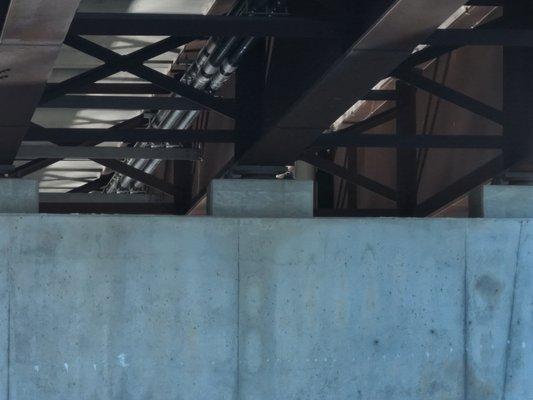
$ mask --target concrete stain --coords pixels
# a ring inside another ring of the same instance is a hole
[[[500,281],[495,279],[489,275],[483,275],[475,281],[475,289],[478,294],[485,304],[487,309],[486,311],[491,311],[495,309],[496,305],[500,302],[505,286],[505,284]]]
[[[469,400],[496,400],[500,398],[499,392],[495,388],[493,382],[489,382],[482,380],[477,377],[476,373],[472,367],[467,367],[466,375],[468,392],[466,398]]]

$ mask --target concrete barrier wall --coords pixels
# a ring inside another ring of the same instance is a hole
[[[9,296],[4,295],[3,346],[10,353],[3,357],[4,382],[0,398],[18,399],[229,399],[235,397],[237,374],[237,222],[212,220],[207,224],[185,219],[122,217],[36,216],[32,217],[0,217],[2,258],[0,270],[9,288]]]
[[[408,399],[521,400],[533,398],[533,228],[529,220],[285,219],[242,219],[143,217],[55,216],[0,216],[0,301],[3,309],[0,318],[0,399],[236,399],[243,400],[314,399]]]

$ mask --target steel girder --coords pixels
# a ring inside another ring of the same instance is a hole
[[[170,92],[156,85],[147,83],[93,83],[73,90],[71,93],[82,94],[126,94],[147,94],[160,95],[162,94],[169,95]],[[49,83],[47,86],[47,90],[52,91],[61,84],[59,83]]]
[[[108,159],[93,159],[91,160],[121,174],[132,178],[163,193],[173,196],[177,193],[176,188],[172,185],[152,175],[131,166],[121,161]]]
[[[186,160],[195,161],[200,158],[198,150],[175,147],[122,147],[100,146],[67,146],[45,145],[36,145],[24,144],[19,147],[16,158],[18,160],[26,160],[46,158],[53,159],[90,159],[94,158],[105,159],[149,159],[172,160]]]
[[[53,159],[43,158],[41,159],[36,159],[15,168],[8,176],[13,177],[20,178],[31,174],[49,166],[61,160],[62,159]],[[107,132],[111,133],[117,130],[137,128],[144,122],[144,115],[139,115],[130,119],[117,124],[114,126],[105,130]],[[85,140],[80,144],[87,146],[95,146],[103,141],[97,141]],[[32,129],[44,129],[42,127],[32,124]]]
[[[13,161],[22,140],[30,124],[31,118],[45,88],[46,82],[58,55],[65,36],[79,4],[79,0],[40,0],[37,8],[32,0],[12,0],[9,4],[0,39],[0,71],[4,71],[0,80],[0,104],[2,108],[0,115],[0,164],[9,170]]]
[[[503,122],[503,115],[502,111],[498,110],[464,94],[435,82],[430,79],[426,78],[414,71],[398,70],[393,73],[393,76],[412,85],[437,96],[481,116],[501,125]]]
[[[443,21],[467,1],[460,0],[437,2],[429,0],[396,0],[371,28],[356,41],[344,56],[296,102],[285,115],[279,119],[240,157],[239,163],[246,164],[286,165],[292,163],[345,111],[372,89],[375,84],[388,75],[410,56],[414,48],[432,34]]]
[[[60,129],[54,128],[49,128],[31,127],[24,140],[29,142],[44,141],[65,145],[75,143],[114,141],[133,143],[138,142],[167,142],[175,144],[180,143],[235,143],[241,134],[237,131],[233,130],[197,130],[189,129],[185,130],[163,129],[122,129],[118,130],[102,129],[64,128]]]
[[[281,16],[234,16],[200,15],[155,14],[125,13],[79,13],[74,20],[70,30],[72,35],[135,35],[176,36],[194,36],[199,38],[213,36],[236,36],[245,37],[249,36],[260,37],[268,36],[281,37],[314,38],[320,37],[337,38],[352,34],[357,21],[331,20]]]
[[[469,134],[460,134],[448,135],[442,134],[420,135],[413,131],[413,135],[407,136],[400,136],[392,133],[378,134],[355,134],[339,132],[328,134],[324,134],[314,143],[313,147],[320,148],[352,147],[367,148],[394,148],[417,149],[431,148],[452,149],[503,149],[505,141],[503,136],[499,135]]]
[[[80,109],[97,109],[104,110],[108,109],[123,110],[198,110],[202,108],[197,104],[181,97],[147,96],[97,96],[67,95],[39,105],[40,108]]]
[[[125,71],[133,74],[179,96],[187,99],[201,108],[206,108],[234,118],[234,110],[232,106],[212,96],[184,84],[170,77],[143,65],[145,61],[189,42],[191,38],[186,39],[173,37],[167,38],[127,55],[120,55],[93,42],[78,36],[67,36],[64,43],[86,54],[102,60],[105,64],[67,80],[47,90],[41,99],[41,103],[46,103],[79,88],[96,82],[120,71]]]

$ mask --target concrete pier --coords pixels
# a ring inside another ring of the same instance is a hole
[[[0,179],[0,213],[37,213],[39,210],[39,203],[38,182],[34,180],[18,179]]]
[[[314,199],[313,186],[313,181],[297,180],[262,179],[229,179],[225,180],[212,180],[208,192],[208,215],[220,217],[236,217],[289,218],[304,218],[313,216],[313,203]]]
[[[488,218],[533,218],[533,186],[494,185],[488,185],[483,187],[482,205],[483,205],[483,215]]]

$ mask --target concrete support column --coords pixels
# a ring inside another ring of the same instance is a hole
[[[482,199],[483,217],[488,218],[533,218],[533,186],[494,185],[488,185],[483,187]]]
[[[313,216],[313,181],[266,179],[227,179],[225,180],[213,180],[209,186],[207,204],[208,214],[217,217],[232,217],[253,218],[257,217],[272,218],[305,218]]]
[[[20,179],[0,179],[0,213],[39,213],[39,201],[38,182],[34,180]]]
[[[294,167],[294,175],[296,180],[307,180],[314,181],[315,177],[315,167],[303,161],[296,161]]]

